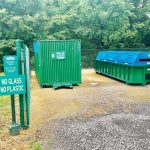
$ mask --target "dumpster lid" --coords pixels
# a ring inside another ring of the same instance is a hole
[[[135,52],[123,51],[100,51],[97,57],[96,56],[96,60],[98,60],[110,62],[114,63],[123,64],[137,66],[150,65],[150,52],[141,52],[133,51]]]

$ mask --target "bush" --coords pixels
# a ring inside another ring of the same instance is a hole
[[[0,71],[3,71],[3,56],[6,55],[15,55],[16,54],[15,41],[15,40],[10,39],[12,40],[0,40]]]

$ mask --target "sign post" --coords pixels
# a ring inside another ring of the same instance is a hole
[[[19,74],[24,74],[24,67],[23,65],[24,61],[23,63],[24,59],[23,52],[23,47],[21,42],[23,41],[17,40],[16,41],[16,47],[18,59],[19,64],[18,62]],[[20,113],[20,124],[22,128],[26,127],[23,125],[25,124],[24,121],[24,103],[25,99],[24,101],[24,95],[22,94],[20,94],[19,97]]]
[[[15,96],[13,95],[11,95],[11,104],[12,118],[12,122],[9,127],[9,131],[10,135],[18,135],[20,132],[20,124],[17,124],[16,121],[16,116],[15,103]]]
[[[12,122],[10,126],[9,127],[9,131],[10,135],[17,135],[20,133],[20,129],[22,128],[25,129],[29,128],[30,118],[30,78],[29,59],[29,50],[26,45],[23,44],[22,41],[18,40],[16,42],[17,55],[4,56],[3,58],[4,66],[4,72],[5,76],[0,76],[0,96],[7,95],[11,95],[11,102],[12,118]],[[16,123],[16,119],[15,100],[15,95],[18,94],[19,96],[20,116],[20,123]],[[26,121],[25,119],[26,117]]]
[[[29,51],[28,47],[24,45],[25,53],[25,61],[26,59],[25,67],[26,65],[25,71],[27,83],[26,86],[27,87],[26,90],[27,91],[26,94],[26,110],[27,122],[27,126],[29,126],[30,122],[30,70],[29,66],[30,66],[29,60],[30,58]]]
[[[11,95],[11,103],[12,117],[12,124],[16,124],[16,117],[15,104],[15,96],[13,95]]]

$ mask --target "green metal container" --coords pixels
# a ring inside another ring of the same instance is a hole
[[[126,82],[128,84],[140,84],[145,85],[145,84],[150,82],[150,53],[146,52],[139,53],[141,52],[126,52],[110,52],[106,51],[108,52],[103,52],[97,56],[95,64],[95,69],[97,73],[100,73],[113,78]]]
[[[63,86],[67,86],[77,85],[81,83],[81,41],[79,40],[53,40],[49,41],[38,41],[34,42],[34,46],[35,66],[35,71],[38,79],[41,86],[52,86],[56,88]]]

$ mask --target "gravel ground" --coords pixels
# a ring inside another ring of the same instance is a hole
[[[88,88],[80,90],[76,89],[73,91],[74,99],[81,104],[80,108],[78,112],[72,116],[65,117],[60,119],[57,119],[46,122],[45,126],[38,131],[36,135],[39,135],[38,140],[46,150],[149,150],[150,148],[150,103],[146,101],[148,97],[131,95],[132,96],[125,96],[123,91],[128,91],[129,86],[123,84],[117,85],[100,87]],[[100,113],[90,113],[90,111],[96,108],[102,112]],[[147,88],[146,86],[142,88]]]
[[[61,120],[56,123],[52,123],[55,124],[53,135],[51,135],[52,140],[53,139],[52,143],[47,140],[51,137],[45,137],[47,138],[41,142],[44,148],[48,150],[50,149],[53,150],[121,150],[149,150],[150,148],[150,117],[137,114],[125,113],[118,113],[120,114],[115,114],[103,116],[99,117],[100,116],[93,116],[89,118],[84,119],[82,118],[68,118],[64,120]],[[49,125],[46,125],[47,131],[48,132]]]

